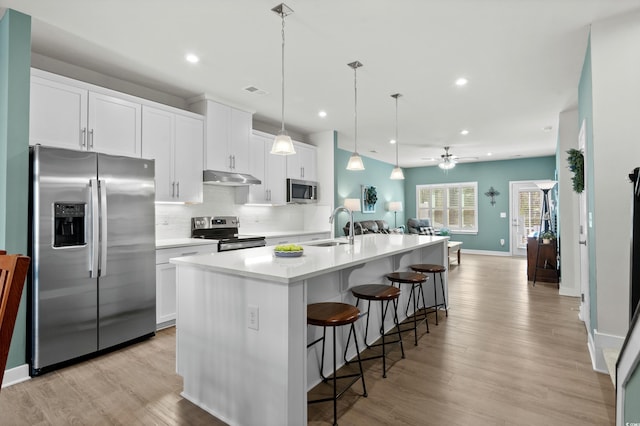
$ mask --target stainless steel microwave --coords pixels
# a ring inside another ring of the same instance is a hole
[[[299,204],[308,203],[313,203],[317,202],[318,196],[318,186],[317,182],[299,180],[287,178],[287,203]]]

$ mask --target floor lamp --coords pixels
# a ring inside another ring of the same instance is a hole
[[[398,211],[402,211],[402,202],[398,201],[392,201],[387,203],[387,210],[393,212],[394,212],[394,228],[397,228],[397,213]]]
[[[554,188],[557,182],[555,181],[543,181],[535,184],[543,191],[543,203],[541,213],[541,217],[539,235],[549,230],[553,231],[551,220],[550,211],[549,195],[549,191]]]
[[[543,203],[541,211],[541,215],[540,226],[537,239],[536,258],[533,282],[534,286],[538,275],[537,274],[540,250],[540,246],[542,241],[542,235],[547,231],[555,232],[553,230],[551,219],[549,197],[549,191],[554,188],[558,181],[542,181],[535,184],[543,191]]]

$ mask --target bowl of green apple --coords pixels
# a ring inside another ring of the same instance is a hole
[[[274,248],[274,253],[276,257],[299,257],[303,255],[303,247],[295,244],[285,244],[283,245],[276,245]]]

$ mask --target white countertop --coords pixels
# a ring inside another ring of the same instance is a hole
[[[275,257],[273,247],[264,247],[202,255],[173,258],[169,262],[179,265],[188,265],[213,271],[285,283],[298,281],[403,252],[412,250],[417,248],[446,243],[449,237],[430,236],[410,234],[370,234],[368,235],[357,235],[353,246],[347,244],[329,247],[320,247],[301,244],[304,248],[304,253],[301,257],[287,258]],[[344,237],[335,240],[346,241]],[[326,240],[319,240],[312,243],[317,243]]]
[[[240,231],[243,235],[262,236],[268,238],[272,238],[294,236],[300,236],[325,233],[330,233],[330,230],[311,230],[299,231],[301,230],[293,231],[268,231],[264,232],[260,231],[247,231],[240,229]]]
[[[210,240],[194,238],[173,238],[169,239],[164,239],[156,240],[156,249],[160,249],[191,246],[209,244],[213,244]],[[241,235],[250,236],[263,236],[267,238],[271,238],[291,236],[300,236],[324,233],[330,233],[330,230],[318,231],[320,230],[304,231],[269,231],[265,232],[255,231],[245,231],[241,229],[240,230]]]
[[[182,247],[202,245],[211,244],[216,244],[210,240],[199,238],[174,238],[172,239],[164,239],[156,241],[156,249],[164,249],[169,248]]]

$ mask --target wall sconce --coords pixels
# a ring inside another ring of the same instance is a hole
[[[394,212],[394,228],[397,228],[397,212],[399,211],[403,211],[402,206],[402,202],[398,201],[392,201],[387,203],[387,210],[393,212]]]

